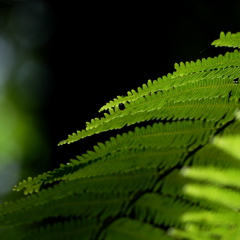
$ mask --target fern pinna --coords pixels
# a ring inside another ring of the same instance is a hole
[[[175,64],[176,71],[153,81],[149,80],[136,90],[129,91],[125,97],[119,96],[111,101],[101,108],[100,112],[105,111],[103,118],[96,118],[87,123],[85,129],[69,135],[67,139],[60,142],[59,145],[70,143],[95,134],[151,120],[155,120],[153,125],[142,127],[136,126],[135,130],[111,138],[104,143],[98,143],[93,149],[57,169],[23,181],[13,188],[16,192],[24,189],[24,193],[30,195],[15,202],[9,202],[0,206],[0,226],[1,230],[22,227],[29,229],[20,239],[98,239],[106,240],[117,239],[173,239],[181,237],[185,239],[198,239],[191,235],[181,234],[185,228],[187,223],[180,218],[183,214],[194,211],[207,212],[217,212],[221,206],[211,203],[210,199],[196,198],[183,192],[183,186],[190,181],[181,174],[182,170],[190,166],[207,167],[226,169],[239,169],[239,163],[230,155],[221,151],[212,144],[213,137],[240,134],[240,123],[236,119],[236,112],[240,105],[240,86],[238,82],[240,75],[240,54],[239,49],[213,58],[203,59],[192,62]],[[239,34],[220,33],[220,39],[212,42],[216,46],[240,47]],[[178,235],[168,230],[174,228]],[[124,110],[119,108],[120,103],[124,105]],[[51,183],[53,187],[42,187]]]

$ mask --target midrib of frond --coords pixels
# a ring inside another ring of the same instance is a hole
[[[240,134],[240,121],[235,121],[233,122],[226,128],[222,131],[221,135],[227,135],[232,134],[230,135]],[[240,110],[239,108],[238,111]]]

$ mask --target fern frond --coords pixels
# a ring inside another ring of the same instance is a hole
[[[189,184],[185,186],[183,191],[187,194],[188,194],[194,197],[199,198],[205,199],[209,201],[214,201],[215,203],[225,207],[228,208],[238,211],[240,208],[240,195],[239,193],[232,190],[228,189],[219,188],[215,186],[207,185],[202,186],[201,184]]]
[[[77,240],[81,239],[88,240],[92,239],[92,237],[96,232],[98,228],[97,221],[94,219],[85,219],[81,220],[76,220],[66,221],[61,223],[57,223],[52,225],[48,225],[39,229],[34,230],[30,231],[21,238],[20,240],[46,240],[44,239],[53,240]]]
[[[70,195],[75,194],[81,194],[87,191],[100,193],[113,192],[134,193],[139,191],[143,191],[152,189],[156,182],[159,177],[165,173],[165,169],[160,171],[155,168],[147,168],[143,169],[139,169],[127,172],[128,173],[122,173],[105,175],[101,175],[93,177],[86,176],[82,178],[75,179],[70,181],[63,181],[56,185],[52,188],[44,189],[36,194],[31,195],[26,198],[19,199],[15,202],[10,202],[0,205],[0,215],[4,216],[10,213],[21,211],[28,208],[30,206],[34,207],[40,204],[45,204],[50,201],[54,201],[58,199],[62,199]]]
[[[115,151],[132,148],[139,146],[140,142],[138,143],[137,139],[141,137],[141,146],[156,146],[157,142],[159,147],[164,146],[177,146],[177,135],[181,140],[182,146],[186,145],[190,146],[191,142],[195,142],[195,146],[202,144],[204,145],[214,131],[213,123],[206,125],[202,130],[198,129],[202,123],[195,121],[194,123],[185,121],[181,122],[163,125],[164,124],[158,124],[153,127],[145,129],[139,129],[137,128],[135,133],[126,134],[122,137],[119,135],[116,139],[112,138],[110,142],[106,143],[106,147],[102,144],[95,148],[96,152],[90,152],[81,158],[80,156],[80,160],[88,160],[88,161],[100,158],[103,156],[108,154],[108,152],[114,153],[113,149],[115,148]],[[53,181],[70,178],[69,176],[65,177],[61,177],[67,175],[69,168],[72,173],[72,167],[73,166],[69,165],[48,173],[38,177],[39,178],[29,179],[31,181],[25,181],[14,189],[19,190],[26,188],[26,193],[31,193],[35,188],[36,192],[44,181],[46,183],[50,183]],[[82,163],[74,160],[73,165],[81,164]],[[190,126],[193,132],[189,132],[184,130],[189,128]],[[131,142],[135,142],[136,145],[132,145]],[[204,131],[209,134],[209,135],[205,135]],[[181,137],[181,134],[184,134],[184,138]],[[204,109],[204,113],[206,113],[206,109]],[[225,113],[218,118],[220,118],[226,113]],[[202,140],[200,142],[196,140]],[[117,148],[116,145],[120,145]],[[152,141],[149,140],[152,138]],[[212,131],[208,130],[212,129]],[[205,139],[204,141],[201,139]]]
[[[171,167],[184,160],[184,158],[187,154],[187,150],[184,148],[177,149],[173,148],[174,149],[166,148],[157,149],[147,148],[148,149],[141,148],[137,148],[139,149],[134,149],[130,151],[122,151],[113,155],[108,156],[104,159],[96,162],[95,164],[89,165],[82,169],[77,170],[70,175],[67,175],[66,179],[70,179],[79,178],[85,176],[96,176],[102,174],[108,174],[131,171],[136,169],[147,168],[147,167],[152,168],[152,167],[159,168],[167,168]]]
[[[213,204],[205,199],[194,198],[183,193],[183,186],[184,186],[189,183],[189,179],[186,178],[181,175],[179,169],[176,168],[171,171],[169,171],[169,174],[160,180],[159,181],[155,186],[153,190],[153,192],[162,195],[160,196],[165,196],[176,200],[177,202],[177,198],[183,204],[189,205],[189,207],[197,207],[200,209],[210,210],[214,210],[216,211],[219,207],[214,204]],[[181,220],[177,220],[175,221],[179,221]]]
[[[94,147],[94,151],[89,151],[81,156],[78,157],[78,160],[71,160],[71,164],[63,165],[52,172],[49,172],[34,178],[29,178],[19,183],[19,185],[14,187],[14,190],[19,191],[26,188],[25,193],[31,193],[38,190],[43,183],[53,183],[51,182],[56,181],[69,178],[68,174],[75,170],[82,169],[88,164],[94,163],[104,157],[110,154],[112,156],[117,152],[124,151],[122,154],[131,149],[141,147],[150,148],[159,148],[188,147],[188,149],[194,149],[200,145],[204,145],[216,130],[215,123],[211,121],[207,122],[197,121],[186,121],[167,123],[165,124],[161,123],[156,123],[150,126],[140,128],[136,127],[134,132],[125,133],[122,135],[117,135],[116,138],[110,138],[110,141],[106,141],[105,144],[101,143]],[[65,178],[61,177],[66,176]]]
[[[214,210],[208,211],[190,211],[183,214],[181,218],[183,223],[187,224],[185,230],[173,229],[170,234],[176,237],[183,237],[187,239],[197,240],[200,236],[206,239],[213,239],[213,237],[226,240],[229,239],[238,239],[240,235],[240,227],[238,223],[240,218],[239,211],[240,207],[239,203],[240,199],[239,186],[239,178],[240,168],[239,166],[235,168],[223,168],[219,169],[215,167],[197,167],[184,169],[181,171],[184,176],[196,181],[197,183],[192,183],[185,185],[183,191],[191,197],[194,197],[198,199],[205,199],[220,207],[217,212]],[[227,153],[232,153],[225,159],[227,162],[229,157],[239,156],[239,135],[235,136],[229,136],[229,133],[224,133],[221,137],[217,137],[217,144],[210,144],[216,149],[215,145],[222,149],[228,149]],[[239,122],[236,121],[235,124],[230,125],[231,130],[238,129],[238,135],[239,133]],[[208,225],[207,229],[202,227],[203,224]],[[226,156],[229,154],[219,151]],[[240,162],[235,160],[238,164]]]
[[[238,50],[233,51],[235,52],[227,52],[224,56],[222,55],[212,58],[210,57],[206,59],[204,58],[195,62],[192,62],[194,61],[184,63],[182,62],[179,64],[176,63],[174,66],[176,70],[177,71],[173,73],[175,77],[176,76],[181,76],[191,74],[193,73],[206,71],[211,70],[215,70],[232,67],[239,67],[240,65],[240,54]]]
[[[240,161],[240,150],[239,152],[240,146],[240,135],[236,135],[238,136],[224,136],[224,138],[220,137],[215,137],[213,143],[214,144],[218,147],[230,154],[238,160]]]
[[[99,111],[108,110],[117,106],[121,103],[123,104],[128,103],[134,102],[140,98],[158,93],[163,92],[170,89],[179,87],[189,83],[193,83],[204,80],[213,79],[223,79],[228,78],[233,80],[238,78],[240,75],[240,69],[240,66],[230,67],[217,69],[206,71],[198,72],[194,72],[191,74],[181,76],[174,74],[176,75],[169,74],[151,82],[150,79],[147,84],[143,84],[142,88],[138,87],[137,91],[134,90],[127,92],[127,96],[121,97],[119,96],[102,107]]]
[[[191,62],[176,64],[176,72],[153,81],[150,80],[140,88],[128,92],[126,97],[118,97],[99,110],[110,110],[101,118],[96,118],[87,123],[85,129],[74,134],[58,144],[70,143],[95,134],[151,120],[160,120],[151,126],[137,128],[132,132],[117,136],[104,143],[99,143],[90,151],[72,160],[67,164],[34,178],[29,178],[15,186],[14,190],[29,193],[38,192],[19,200],[0,205],[0,228],[9,228],[24,225],[41,225],[48,221],[64,221],[64,223],[52,225],[42,229],[30,232],[22,239],[62,239],[78,239],[82,237],[90,240],[99,239],[104,240],[119,239],[174,239],[165,231],[169,227],[174,227],[174,231],[187,238],[199,239],[210,239],[216,236],[226,238],[226,230],[234,224],[234,232],[239,226],[233,222],[237,220],[240,206],[239,180],[237,166],[240,170],[240,161],[236,161],[234,154],[239,157],[239,137],[235,135],[240,132],[240,113],[236,113],[240,106],[240,54],[238,50],[225,55]],[[234,138],[226,138],[224,144],[228,148],[232,145],[231,156],[215,147],[221,145],[222,137],[234,133]],[[117,105],[124,103],[124,110]],[[216,222],[220,216],[226,219]],[[232,40],[235,35],[227,34]],[[186,235],[188,225],[190,235]],[[207,166],[211,167],[207,170],[203,170]],[[228,37],[222,34],[222,39]],[[217,166],[221,169],[218,173]],[[191,166],[196,167],[192,171]]]
[[[162,195],[175,197],[176,198],[182,197],[183,196],[183,192],[182,189],[185,184],[189,182],[188,179],[184,178],[180,173],[180,170],[176,168],[173,171],[169,172],[169,174],[159,181],[157,185],[156,183],[154,190],[153,188],[153,192],[161,193]]]
[[[199,121],[200,120],[192,121],[186,121],[184,120],[180,122],[174,122],[170,123],[168,122],[164,124],[162,122],[156,123],[155,122],[152,126],[148,125],[147,127],[136,127],[133,132],[124,133],[123,135],[117,135],[115,138],[111,137],[110,140],[105,142],[104,144],[100,143],[96,146],[94,148],[95,151],[88,152],[77,158],[81,162],[85,162],[105,156],[110,153],[114,153],[115,152],[133,148],[142,147],[154,147],[158,148],[163,147],[174,147],[191,146],[193,143],[200,144],[198,140],[202,141],[204,135],[209,134],[207,133],[213,134],[216,129],[215,127],[215,123],[211,121],[207,122]],[[78,164],[75,161],[74,164]]]
[[[234,82],[235,77],[232,76],[227,78],[213,78],[215,79],[209,78],[202,80],[203,79],[196,81],[198,78],[194,78],[196,82],[190,82],[190,83],[178,86],[175,85],[168,89],[164,91],[160,91],[154,94],[148,95],[144,97],[148,100],[147,101],[139,100],[141,99],[136,99],[134,104],[132,104],[135,111],[139,111],[145,108],[144,104],[150,105],[153,102],[158,102],[158,108],[163,105],[167,102],[178,102],[197,99],[201,99],[222,96],[226,96],[230,91],[234,89],[238,89],[238,95],[239,97],[239,87]],[[88,125],[93,125],[94,119],[90,122],[92,123],[87,123],[87,128],[91,127]],[[126,108],[132,105],[126,104]],[[121,112],[127,114],[127,111]],[[234,96],[237,95],[235,92]],[[132,110],[128,111],[131,112]]]
[[[240,133],[240,121],[235,121],[237,120],[234,121],[228,125],[228,127],[224,129],[223,130],[220,134],[219,132],[219,136],[233,135],[231,136],[239,135]],[[236,111],[235,114],[236,116]],[[234,118],[236,119],[236,117]]]
[[[234,121],[228,123],[227,127],[223,128],[222,131],[220,131],[216,137],[210,139],[209,143],[204,146],[196,152],[193,156],[189,158],[187,163],[186,163],[189,167],[189,165],[201,167],[206,166],[210,164],[213,168],[213,166],[223,170],[229,169],[231,172],[231,169],[235,168],[236,169],[240,168],[240,161],[236,161],[236,157],[235,159],[234,156],[229,155],[229,149],[231,149],[231,144],[228,144],[228,146],[227,151],[223,151],[218,148],[216,143],[216,139],[223,139],[231,134],[233,136],[238,136],[240,133],[240,121],[238,121],[234,120]],[[238,153],[239,146],[235,142],[236,146],[236,152]]]
[[[195,232],[196,236],[194,234],[192,239],[196,239],[195,238],[200,232],[200,236],[203,233],[211,239],[215,236],[215,238],[219,238],[225,240],[231,239],[232,240],[236,239],[235,240],[239,239],[240,232],[239,231],[239,214],[234,212],[219,213],[211,212],[195,212],[191,213],[188,213],[182,216],[183,221],[197,223],[201,223],[205,222],[209,225],[208,229],[200,229],[196,228],[196,226],[192,225],[192,229],[187,228],[187,232],[188,232],[192,230],[193,235]]]
[[[216,239],[227,240],[231,239],[232,240],[238,240],[240,235],[239,233],[238,226],[225,226],[219,225],[212,227],[204,228],[197,225],[193,223],[188,223],[188,224],[185,230],[175,229],[171,229],[171,231],[169,231],[169,235],[174,237],[178,239],[195,240],[212,240]]]
[[[239,99],[240,91],[239,93],[240,88],[238,84],[234,84],[232,79],[228,81],[227,79],[220,79],[222,80],[210,81],[211,80],[199,82],[177,88],[173,88],[168,91],[163,93],[162,92],[149,96],[144,97],[146,98],[141,98],[131,104],[127,104],[125,109],[121,110],[116,106],[114,110],[110,108],[110,114],[105,113],[105,117],[100,119],[96,118],[91,120],[91,122],[87,124],[86,130],[79,131],[71,136],[67,140],[60,142],[59,145],[72,142],[93,134],[108,130],[121,128],[125,125],[130,125],[142,121],[151,119],[144,119],[136,122],[132,121],[128,122],[128,117],[137,115],[139,113],[146,113],[150,112],[154,110],[159,110],[169,103],[186,102],[184,101],[205,99],[214,97],[225,96],[231,91],[231,98],[237,100]],[[121,122],[121,126],[111,126],[111,122],[113,121],[117,124],[118,118]],[[98,130],[99,127],[102,130]]]
[[[124,217],[126,218],[121,218],[113,222],[106,230],[102,235],[102,237],[106,240],[123,240],[121,239],[130,240],[150,240],[148,239],[155,240],[173,240],[173,238],[167,235],[167,233],[163,230],[153,226],[150,224],[141,222],[141,221],[136,220],[128,218]]]
[[[240,33],[236,33],[234,34],[230,32],[227,32],[226,34],[223,32],[220,33],[220,38],[214,41],[213,41],[211,45],[214,45],[216,47],[235,47],[239,48],[240,46]]]
[[[148,170],[151,171],[152,176],[154,176],[152,168],[146,169],[146,172],[138,172],[139,170],[128,171],[129,175],[128,177],[123,171],[118,175],[114,175],[117,173],[100,175],[99,171],[91,177],[85,174],[80,175],[80,173],[84,173],[84,170],[80,171],[78,167],[71,167],[65,166],[72,169],[72,171],[68,171],[68,169],[57,169],[45,177],[47,178],[38,177],[40,178],[35,180],[27,182],[25,185],[22,181],[18,186],[15,186],[14,191],[20,191],[24,189],[24,193],[27,194],[32,193],[32,189],[35,189],[35,193],[39,191],[39,185],[50,183],[61,180],[72,180],[78,178],[80,178],[83,180],[78,183],[80,184],[84,183],[86,185],[80,185],[85,188],[78,188],[79,191],[87,190],[87,188],[94,190],[95,185],[97,190],[100,183],[101,189],[105,189],[104,183],[110,184],[107,182],[107,179],[112,179],[111,183],[114,187],[108,189],[113,191],[118,184],[119,179],[122,179],[122,183],[129,178],[136,179],[141,182],[138,178],[144,178],[146,174],[149,178]],[[78,174],[73,173],[78,170]],[[119,190],[122,188],[119,186]],[[129,188],[124,188],[127,189]],[[143,187],[143,186],[139,183]],[[70,185],[71,188],[71,184]]]
[[[181,170],[181,174],[186,177],[197,180],[210,182],[220,186],[229,186],[236,187],[240,188],[240,180],[239,169],[233,168],[216,170],[216,167],[196,167],[192,168],[185,168]]]
[[[148,148],[148,149],[141,148],[137,149],[134,149],[130,151],[123,151],[113,155],[110,155],[103,159],[96,162],[97,163],[87,165],[85,168],[76,169],[70,173],[71,172],[62,174],[61,172],[56,171],[54,176],[53,174],[54,181],[61,180],[70,180],[79,178],[92,177],[102,175],[114,174],[125,173],[134,171],[138,169],[147,168],[169,168],[173,166],[178,163],[180,163],[184,160],[188,153],[187,148],[175,149],[176,148],[171,149],[167,148],[155,149]],[[28,188],[28,184],[24,187]],[[22,189],[22,185],[21,187],[18,191]],[[145,161],[141,161],[142,158]],[[50,178],[52,182],[51,175]],[[48,179],[45,180],[48,181]]]
[[[129,194],[123,193],[108,193],[86,192],[82,194],[75,194],[69,195],[60,199],[50,200],[44,203],[39,202],[39,204],[34,206],[28,206],[28,208],[24,208],[14,212],[0,215],[0,226],[3,227],[15,226],[40,221],[47,218],[52,217],[79,217],[77,216],[86,217],[95,217],[99,216],[100,219],[104,219],[109,217],[113,217],[120,213],[124,211],[127,203],[130,199]]]
[[[182,221],[185,222],[196,222],[203,221],[210,225],[224,225],[228,227],[228,229],[231,225],[234,229],[234,226],[236,226],[240,219],[239,213],[232,211],[221,211],[217,212],[213,211],[205,211],[203,210],[201,211],[194,212],[190,211],[188,212],[183,214],[181,218]]]
[[[226,97],[210,99],[193,100],[182,102],[171,102],[158,106],[157,100],[149,103],[149,105],[147,104],[147,100],[141,98],[142,104],[145,108],[142,107],[139,111],[135,111],[134,106],[126,109],[122,111],[117,108],[104,118],[99,119],[95,119],[86,129],[73,134],[68,136],[68,139],[62,141],[58,144],[61,145],[67,143],[71,143],[91,135],[110,130],[115,129],[121,128],[126,125],[128,126],[139,122],[151,120],[155,119],[159,120],[170,119],[176,120],[177,119],[202,119],[218,121],[225,115],[227,115],[226,119],[223,119],[222,122],[226,122],[232,119],[233,113],[239,106],[239,102],[229,99],[227,95]]]
[[[103,193],[108,192],[120,192],[130,193],[137,192],[141,190],[149,190],[153,187],[157,180],[165,171],[159,171],[155,168],[148,168],[146,169],[140,169],[125,173],[114,174],[91,177],[85,177],[76,179],[69,181],[63,181],[51,188],[46,189],[42,190],[36,194],[31,195],[26,198],[22,198],[15,202],[9,202],[3,205],[0,205],[0,215],[5,215],[23,210],[29,208],[29,206],[36,206],[40,204],[44,204],[51,201],[55,201],[57,199],[61,199],[67,196],[74,194],[80,194],[90,190],[93,192]],[[132,180],[130,185],[130,180]]]
[[[203,208],[196,205],[189,204],[189,202],[182,200],[177,200],[173,197],[162,195],[154,193],[148,193],[139,198],[133,206],[132,212],[136,218],[142,221],[150,222],[156,225],[172,226],[183,227],[183,223],[180,218],[185,211],[197,211]]]
[[[217,148],[210,142],[211,143],[207,144],[197,151],[194,155],[189,158],[187,163],[186,164],[186,165],[202,167],[211,165],[211,166],[223,169],[239,168],[240,166],[240,162],[236,161],[236,159],[226,153],[222,151],[221,151]]]
[[[27,180],[23,180],[23,181],[18,183],[18,185],[15,185],[13,189],[13,191],[19,191],[26,188],[27,190],[23,193],[26,194],[30,194],[34,192],[38,192],[42,184],[46,178],[48,178],[51,173],[52,172],[47,172],[42,174],[37,177],[31,178],[33,177],[28,177]],[[47,183],[51,183],[50,181]]]

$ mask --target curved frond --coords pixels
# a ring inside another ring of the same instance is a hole
[[[65,165],[61,165],[61,167],[51,172],[50,171],[34,178],[29,177],[28,180],[25,180],[14,187],[14,190],[19,191],[26,188],[25,193],[31,193],[34,191],[38,191],[42,184],[51,183],[54,181],[58,181],[62,179],[70,179],[70,173],[83,169],[89,165],[90,168],[98,161],[107,157],[105,161],[109,159],[115,158],[129,151],[129,157],[132,157],[131,153],[131,149],[143,148],[165,148],[167,152],[167,148],[183,148],[194,149],[200,145],[204,145],[217,129],[214,121],[204,122],[197,120],[195,121],[182,121],[163,124],[164,123],[156,123],[150,126],[140,128],[136,127],[134,132],[129,132],[122,135],[118,135],[114,138],[112,138],[104,143],[100,143],[96,146],[94,146],[94,151],[89,151],[81,156],[78,157],[78,160],[71,160],[71,163]],[[118,154],[115,157],[114,154]]]
[[[15,202],[10,202],[0,205],[0,215],[5,215],[23,210],[29,208],[29,206],[36,206],[40,204],[44,204],[50,201],[54,201],[57,199],[62,199],[70,195],[75,194],[81,194],[87,191],[102,193],[110,192],[116,192],[134,193],[134,192],[151,190],[160,176],[165,174],[165,170],[160,171],[155,168],[147,168],[143,169],[137,169],[124,173],[113,174],[105,175],[100,175],[92,177],[86,176],[68,181],[63,181],[51,188],[41,190],[37,194],[33,194],[25,198],[20,199]]]
[[[205,119],[209,121],[218,121],[226,115],[226,118],[220,122],[226,122],[231,120],[235,109],[239,107],[239,103],[233,99],[232,101],[228,96],[222,97],[207,99],[193,100],[181,102],[168,102],[165,104],[159,106],[157,100],[151,102],[141,98],[141,103],[138,104],[142,107],[137,111],[133,106],[128,107],[122,111],[117,108],[104,118],[99,119],[95,119],[92,123],[87,126],[86,130],[78,131],[78,132],[68,136],[68,139],[62,141],[58,144],[61,145],[67,143],[71,143],[79,140],[88,136],[102,132],[114,129],[120,129],[126,125],[128,126],[136,123],[155,119],[159,120],[172,119],[174,120],[179,119]]]
[[[133,90],[128,92],[126,96],[119,96],[102,107],[99,111],[108,110],[117,106],[121,103],[123,104],[133,102],[137,100],[142,97],[151,95],[184,85],[190,83],[195,83],[199,81],[213,79],[223,79],[228,78],[233,80],[237,79],[240,75],[240,68],[238,65],[233,67],[234,66],[224,68],[214,69],[208,71],[194,72],[190,74],[186,75],[174,75],[168,74],[168,75],[153,81],[149,80],[147,84],[143,84],[142,88],[138,87],[137,91]],[[232,80],[228,82],[233,82]]]

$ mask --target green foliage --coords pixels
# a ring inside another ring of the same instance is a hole
[[[198,181],[198,183],[190,183],[184,186],[184,192],[192,197],[200,199],[204,199],[219,207],[217,210],[200,211],[186,211],[181,217],[182,223],[186,224],[185,230],[173,229],[170,232],[172,236],[183,238],[196,240],[201,238],[204,239],[219,239],[223,240],[232,239],[239,239],[240,235],[239,215],[240,205],[240,168],[220,169],[213,167],[208,167],[196,167],[183,169],[182,174],[187,177]],[[239,135],[235,136],[216,137],[214,140],[214,144],[227,152],[240,161],[240,140]],[[239,151],[236,151],[237,147]]]
[[[220,39],[216,40],[211,44],[216,46],[216,47],[220,46],[233,47],[238,47],[239,49],[240,44],[240,40],[239,42],[240,37],[240,33],[233,34],[230,32],[229,32],[226,34],[223,33],[225,32],[221,32],[220,35]]]
[[[61,141],[59,145],[70,143],[95,134],[155,119],[155,124],[144,127],[136,126],[134,131],[112,137],[104,143],[99,143],[90,151],[53,170],[21,182],[13,189],[30,195],[15,202],[6,203],[0,206],[0,228],[4,229],[25,226],[33,228],[20,239],[100,239],[173,239],[182,237],[186,239],[213,239],[217,236],[225,238],[230,228],[234,237],[238,231],[239,187],[238,180],[240,162],[235,159],[239,145],[229,134],[239,139],[240,129],[239,115],[237,111],[240,107],[240,86],[238,82],[240,75],[240,57],[239,50],[215,57],[175,65],[176,72],[153,81],[150,80],[140,88],[128,92],[126,96],[119,96],[102,107],[99,111],[107,111],[102,118],[95,118],[86,124],[86,128],[71,135],[65,140]],[[221,33],[220,40],[212,42],[216,46],[237,46],[237,35]],[[217,149],[219,145],[226,146],[224,151]],[[118,107],[123,103],[124,109]],[[229,155],[229,151],[234,155]]]

